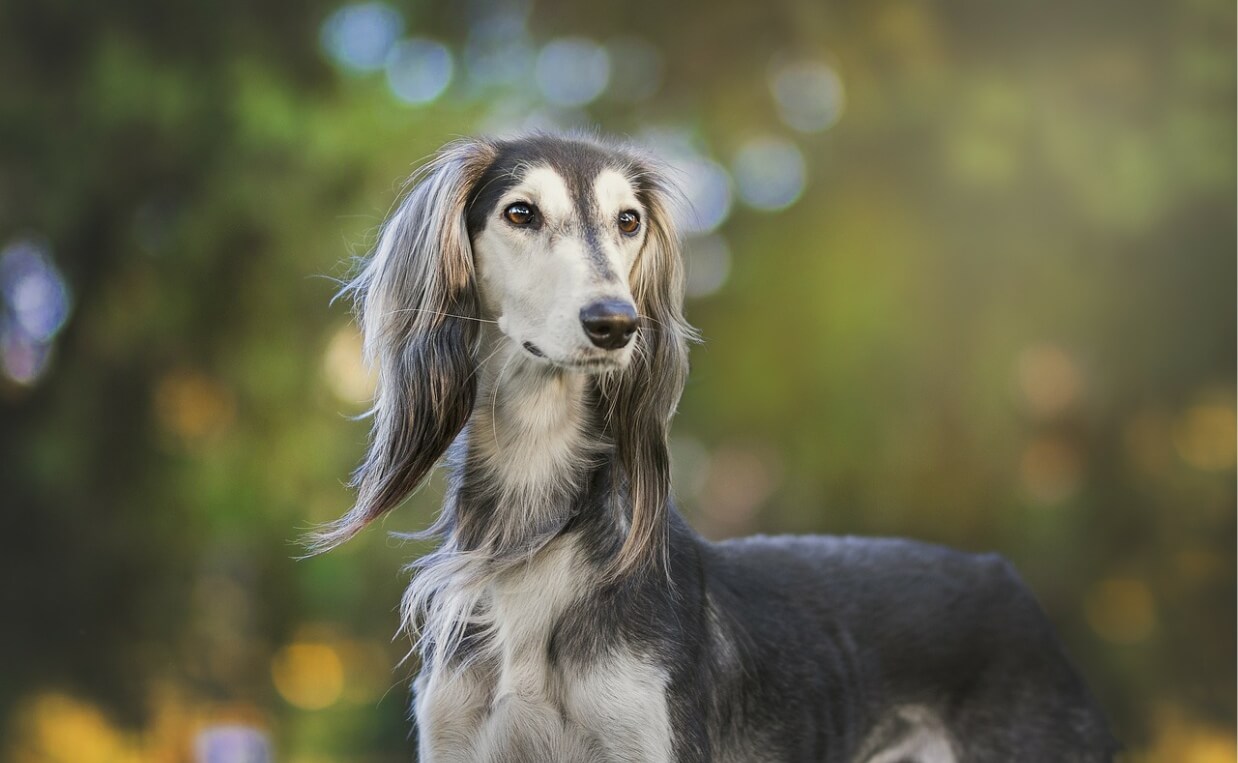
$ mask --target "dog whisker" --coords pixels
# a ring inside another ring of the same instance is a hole
[[[478,362],[476,366],[465,379],[466,382],[470,380],[483,370],[486,364],[491,360],[501,351],[504,349],[503,343],[499,343],[485,358]]]
[[[494,385],[494,392],[491,402],[491,415],[492,435],[494,439],[495,452],[497,456],[501,456],[502,444],[499,437],[497,425],[497,402],[504,374],[509,366],[516,356],[514,354],[509,356],[500,369]]]
[[[413,308],[400,308],[387,311],[380,314],[379,317],[387,317],[398,314],[410,312],[422,313],[478,322],[479,323],[492,324],[497,325],[498,321],[456,314],[443,311],[439,311],[422,308]]]

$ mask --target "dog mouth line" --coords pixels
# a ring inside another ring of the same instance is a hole
[[[622,365],[617,359],[608,355],[593,357],[571,357],[563,359],[550,358],[540,347],[530,341],[523,341],[520,347],[534,357],[543,360],[556,367],[568,370],[612,370],[618,368]]]
[[[577,369],[612,369],[617,368],[621,365],[618,361],[611,358],[601,357],[603,358],[590,358],[574,359],[562,361],[551,361],[564,368]]]

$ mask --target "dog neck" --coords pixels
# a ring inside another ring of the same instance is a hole
[[[496,559],[513,560],[528,556],[561,532],[587,501],[592,475],[614,450],[601,434],[593,401],[596,396],[593,381],[586,374],[550,367],[500,335],[487,337],[490,347],[483,346],[484,361],[479,368],[478,392],[472,417],[453,449],[449,465],[449,488],[445,508],[454,518],[453,539],[459,548],[482,551]]]
[[[405,622],[421,634],[423,659],[436,664],[454,654],[468,628],[488,627],[478,613],[492,613],[492,587],[541,553],[575,521],[590,535],[589,548],[612,554],[620,542],[616,492],[609,484],[612,449],[597,424],[594,383],[587,375],[552,368],[530,357],[504,337],[488,337],[489,349],[478,369],[478,392],[471,418],[449,452],[447,462],[448,488],[440,518],[424,535],[442,537],[442,546],[411,564],[415,574],[402,603]]]

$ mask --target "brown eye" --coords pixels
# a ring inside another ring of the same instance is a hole
[[[521,202],[517,202],[506,207],[503,214],[508,221],[514,225],[523,227],[532,225],[536,222],[537,216],[537,208],[530,204]]]
[[[621,231],[626,234],[634,234],[640,227],[640,217],[638,213],[632,210],[628,210],[620,213],[618,217],[618,225]]]

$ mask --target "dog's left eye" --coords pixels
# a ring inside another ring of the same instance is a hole
[[[518,202],[510,205],[504,210],[504,216],[508,221],[514,225],[522,227],[530,226],[536,223],[537,219],[537,209],[531,204]]]
[[[617,220],[620,230],[626,234],[634,234],[640,227],[640,217],[638,213],[632,210],[627,210],[620,213]]]

